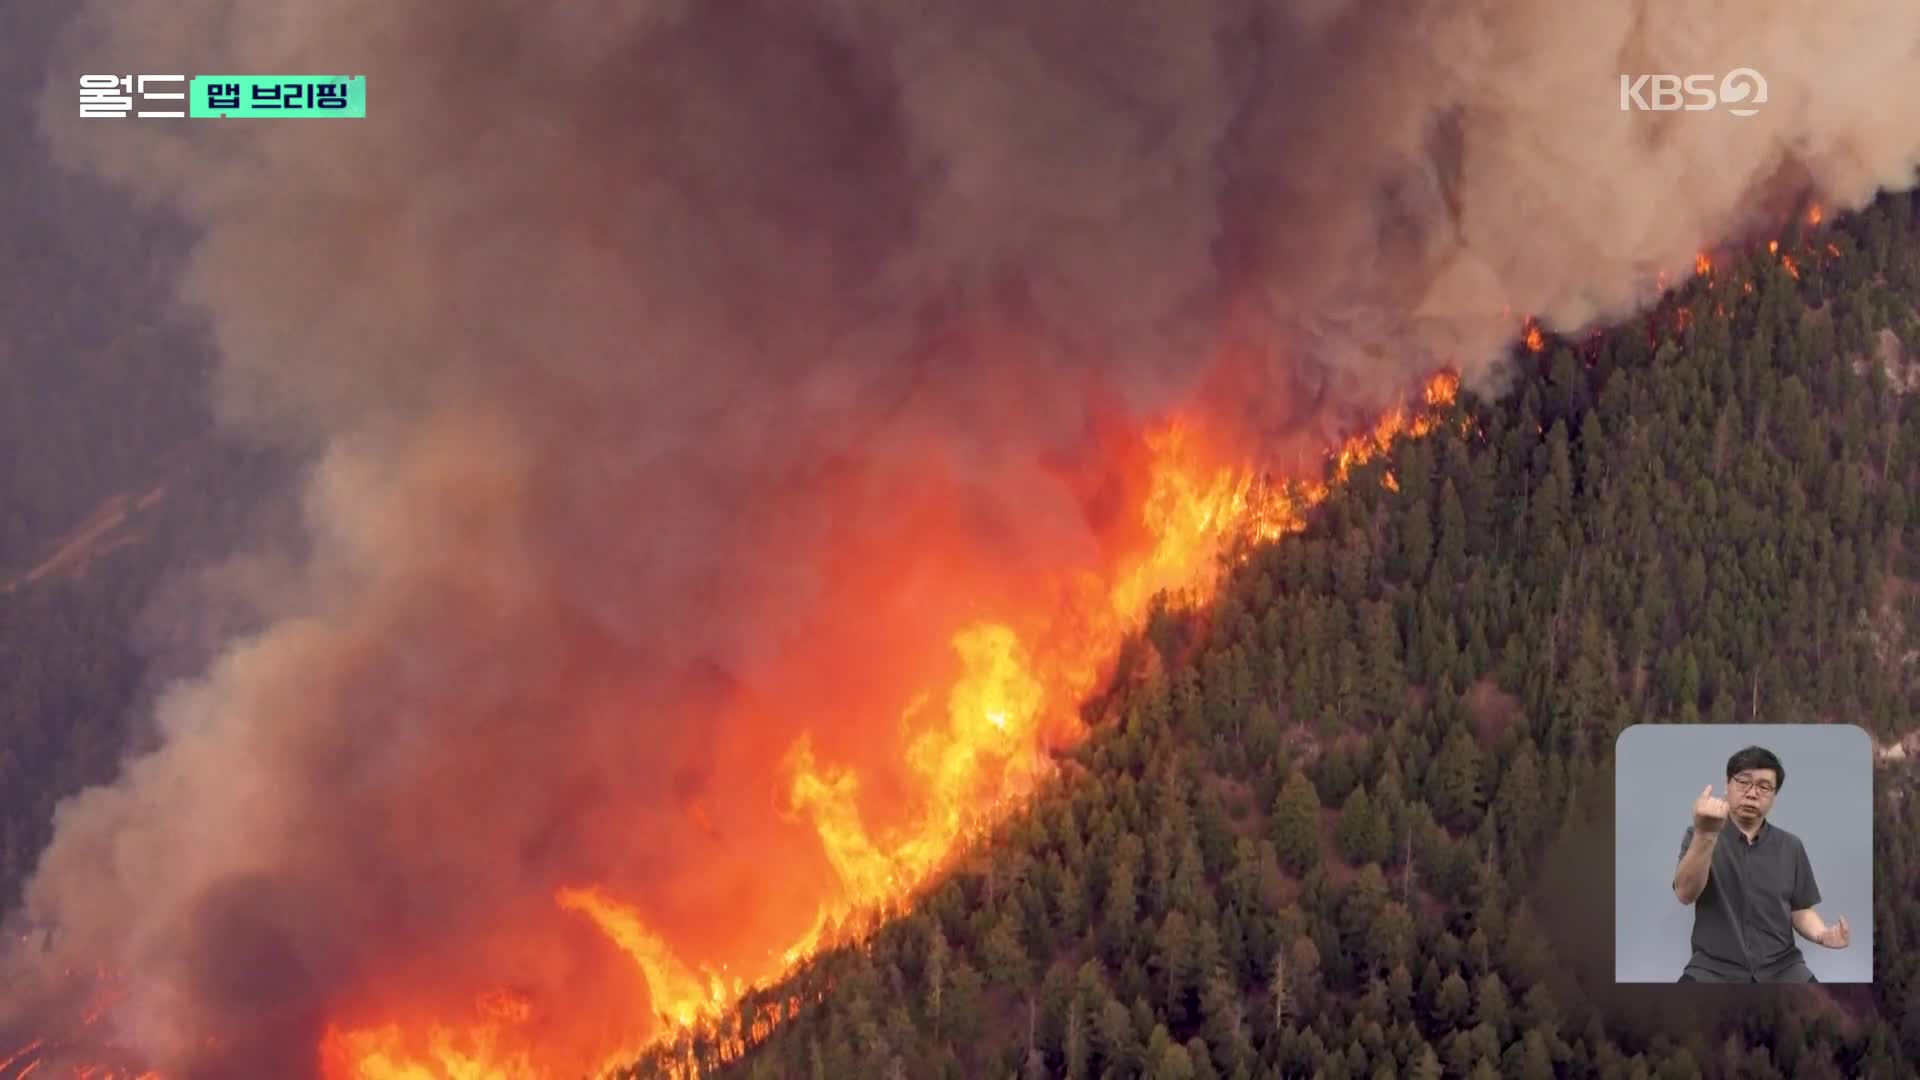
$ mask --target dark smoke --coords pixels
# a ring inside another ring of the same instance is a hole
[[[860,633],[831,603],[860,567],[889,566],[907,583],[935,573],[876,540],[937,514],[956,550],[1014,583],[1091,542],[1081,508],[1049,467],[1094,445],[1093,401],[1141,417],[1192,403],[1272,451],[1323,441],[1328,420],[1372,409],[1442,362],[1478,377],[1527,311],[1564,330],[1639,301],[1659,270],[1684,273],[1695,251],[1810,192],[1835,209],[1911,182],[1920,140],[1920,8],[1904,0],[1804,3],[1482,2],[690,2],[319,4],[181,0],[163,5],[90,4],[50,69],[46,129],[59,154],[178,210],[203,230],[183,291],[210,314],[223,355],[216,399],[236,428],[321,448],[307,502],[314,558],[262,598],[265,625],[161,705],[162,748],[64,805],[20,917],[33,931],[0,985],[0,1013],[47,1007],[66,984],[51,973],[106,965],[127,989],[113,1035],[175,1073],[299,1076],[311,1069],[320,1019],[390,981],[580,990],[583,970],[546,952],[475,947],[511,928],[578,925],[551,910],[555,884],[611,880],[680,940],[764,940],[805,927],[762,884],[819,869],[766,839],[774,763],[795,733],[730,723],[761,673],[798,645]],[[365,72],[369,116],[361,122],[76,121],[75,76],[97,72]],[[1621,72],[1722,72],[1745,65],[1769,77],[1761,114],[1620,112]],[[877,642],[929,640],[902,584]],[[710,816],[713,833],[685,827],[690,802]],[[718,902],[745,914],[703,930]]]

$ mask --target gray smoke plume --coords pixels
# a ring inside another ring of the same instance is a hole
[[[203,230],[183,293],[209,313],[223,355],[216,400],[236,428],[317,448],[307,501],[312,560],[260,598],[263,626],[160,706],[161,748],[66,803],[18,918],[28,937],[0,979],[0,1019],[42,1012],[68,986],[55,972],[108,968],[123,991],[110,1035],[173,1076],[308,1075],[326,1021],[394,996],[442,1005],[498,984],[520,986],[564,1016],[570,1002],[632,994],[592,929],[551,903],[556,885],[603,881],[673,941],[714,959],[806,928],[790,899],[827,872],[773,806],[778,760],[804,720],[825,759],[877,762],[894,721],[840,705],[849,687],[889,683],[901,655],[941,655],[952,624],[922,612],[923,589],[966,581],[988,613],[1038,574],[1100,546],[1060,463],[1098,473],[1098,417],[1196,409],[1249,449],[1295,458],[1442,363],[1480,379],[1528,311],[1561,330],[1628,309],[1702,247],[1772,219],[1809,194],[1836,209],[1911,183],[1920,145],[1920,7],[1904,0],[1798,2],[1207,0],[1197,3],[600,0],[326,4],[181,0],[87,5],[50,68],[45,127],[62,157],[177,209]],[[85,72],[365,73],[369,106],[363,121],[78,121],[74,86]],[[1759,113],[1621,111],[1619,75],[1730,71],[1761,71],[1770,93]],[[633,1031],[559,1025],[583,1046]]]

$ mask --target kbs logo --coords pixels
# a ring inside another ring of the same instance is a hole
[[[1737,68],[1720,78],[1708,74],[1620,76],[1620,107],[1622,111],[1707,111],[1723,105],[1733,116],[1752,117],[1768,99],[1767,80],[1752,68]]]

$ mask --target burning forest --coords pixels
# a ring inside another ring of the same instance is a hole
[[[181,299],[208,319],[222,364],[211,394],[229,430],[305,453],[299,532],[220,579],[248,598],[247,616],[199,676],[171,686],[151,719],[156,748],[128,759],[117,781],[67,799],[0,951],[0,1076],[462,1078],[578,1076],[616,1068],[681,1026],[715,1018],[871,913],[895,906],[1054,773],[1056,753],[1085,737],[1080,708],[1162,592],[1203,597],[1238,545],[1284,538],[1356,466],[1459,412],[1520,328],[1528,348],[1636,308],[1660,274],[1709,273],[1697,254],[1817,199],[1832,212],[1911,179],[1920,144],[1903,120],[1920,110],[1919,11],[1873,0],[1842,0],[1811,27],[1718,2],[1676,15],[1648,4],[1226,3],[1121,10],[1094,2],[905,12],[886,5],[402,5],[359,10],[195,0],[148,14],[90,5],[51,62],[45,133],[61,159],[175,209],[197,232]],[[367,119],[335,124],[91,124],[70,119],[73,74],[122,69],[366,72]],[[1613,85],[1622,63],[1652,71],[1753,65],[1772,80],[1768,106],[1753,118],[1620,112]]]

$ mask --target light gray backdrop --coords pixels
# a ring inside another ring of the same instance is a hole
[[[1872,740],[1861,727],[1838,724],[1638,724],[1622,730],[1616,745],[1615,981],[1675,983],[1690,958],[1693,907],[1680,904],[1670,888],[1695,799],[1710,782],[1716,795],[1725,796],[1727,758],[1748,745],[1759,745],[1779,756],[1787,776],[1768,819],[1803,839],[1822,899],[1815,909],[1829,925],[1844,914],[1851,930],[1851,945],[1835,951],[1794,936],[1813,974],[1824,983],[1870,982],[1872,977]]]

